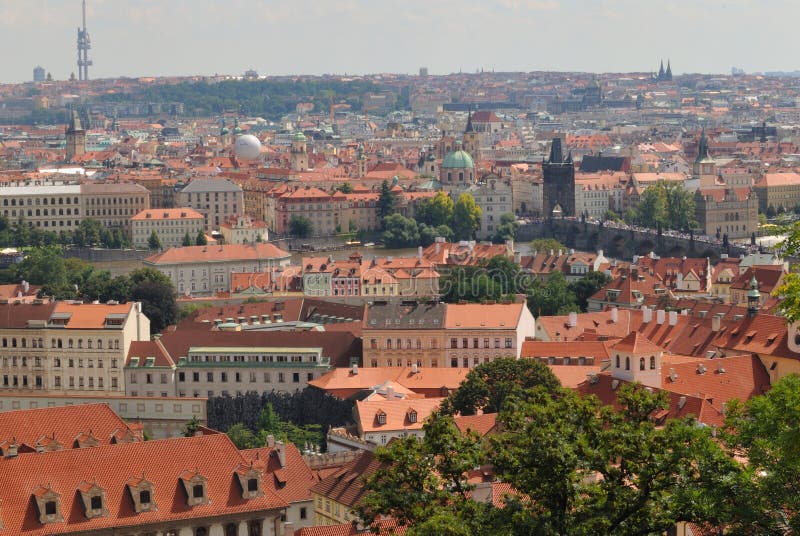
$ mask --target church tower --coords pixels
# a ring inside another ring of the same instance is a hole
[[[560,138],[554,138],[551,145],[549,160],[542,162],[543,178],[543,217],[551,217],[557,205],[561,210],[560,216],[575,216],[575,172],[574,163],[570,153],[564,158]]]
[[[475,160],[480,159],[480,134],[474,130],[472,122],[472,112],[470,111],[465,131],[463,137],[462,148]]]
[[[367,173],[367,159],[364,153],[363,145],[359,144],[357,149],[356,166],[356,178],[363,178]]]
[[[83,128],[77,111],[73,110],[71,120],[65,132],[66,144],[66,160],[70,161],[76,156],[83,155],[86,151],[86,133]]]
[[[698,154],[693,165],[693,173],[694,177],[699,177],[702,175],[716,175],[716,165],[714,160],[710,156],[707,138],[703,127],[698,148]]]
[[[661,369],[663,353],[663,349],[635,330],[610,348],[612,378],[632,382],[639,382],[647,387],[661,388]]]
[[[664,79],[667,81],[672,81],[673,77],[669,58],[666,70],[664,75]]]
[[[302,132],[298,131],[293,135],[291,145],[291,168],[295,171],[308,171],[307,139],[306,137]]]

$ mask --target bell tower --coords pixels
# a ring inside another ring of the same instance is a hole
[[[480,134],[476,132],[472,123],[472,112],[470,111],[465,131],[463,137],[462,149],[468,153],[475,160],[480,159]]]
[[[648,387],[661,388],[661,369],[663,353],[663,349],[635,330],[610,348],[611,360],[611,371],[613,378],[633,382],[639,382]]]
[[[86,151],[86,133],[82,126],[77,110],[72,110],[72,115],[71,120],[65,132],[66,144],[65,143],[66,160],[70,161],[76,156],[83,155]]]
[[[298,131],[293,135],[291,145],[291,166],[293,171],[308,171],[307,139],[306,137],[302,132]]]

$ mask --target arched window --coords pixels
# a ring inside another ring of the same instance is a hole
[[[651,370],[655,370],[656,368],[656,361],[655,356],[650,356],[650,368]]]
[[[618,370],[620,367],[620,356],[618,355],[616,355],[616,361],[615,365]]]
[[[97,349],[102,349],[102,339],[98,339],[97,342]]]
[[[640,359],[640,371],[644,371],[645,369],[645,359],[646,358],[642,357]]]
[[[626,357],[625,360],[625,370],[630,370],[630,357]]]

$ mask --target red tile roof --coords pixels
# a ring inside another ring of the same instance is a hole
[[[611,350],[629,353],[637,355],[642,354],[650,354],[663,352],[663,348],[655,344],[646,337],[638,332],[634,331],[629,334],[611,347]]]
[[[114,435],[130,431],[128,425],[104,402],[94,404],[86,404],[0,412],[0,441],[15,441],[20,445],[26,445],[35,450],[36,442],[45,437],[54,438],[65,449],[79,448],[75,439],[83,435],[94,437],[102,446],[112,444]]]
[[[310,489],[314,493],[320,495],[351,508],[357,505],[363,497],[365,493],[364,479],[374,473],[380,468],[380,464],[375,458],[371,451],[364,451],[358,458],[346,464],[338,471],[326,477]]]
[[[497,413],[488,413],[484,414],[467,416],[456,416],[454,419],[455,424],[462,433],[469,431],[475,432],[482,437],[495,430]]]
[[[79,533],[119,529],[244,513],[254,513],[283,508],[288,504],[264,486],[263,496],[248,500],[243,498],[234,470],[247,462],[224,433],[194,437],[132,443],[86,449],[74,449],[0,460],[0,497],[4,530],[9,534],[32,536]],[[63,521],[40,525],[36,503],[30,497],[44,486],[60,494]],[[83,482],[96,482],[105,492],[108,515],[86,519],[79,489]],[[207,479],[208,504],[188,506],[181,476],[185,471],[196,471]],[[136,513],[127,483],[143,478],[153,484],[152,500],[159,506],[151,511]]]
[[[446,304],[444,328],[451,330],[464,329],[516,329],[523,311],[526,306],[524,303],[496,304],[481,304],[470,303],[466,304]]]
[[[176,248],[171,248],[161,253],[146,258],[144,263],[156,265],[166,265],[178,263],[203,262],[223,262],[227,261],[281,259],[289,258],[290,254],[269,243],[245,244],[230,244],[214,246],[191,246]]]
[[[283,447],[285,455],[285,467],[281,466],[280,460],[276,446],[242,450],[242,455],[248,460],[264,462],[268,475],[263,481],[266,487],[288,503],[311,500],[310,488],[319,481],[314,472],[309,468],[297,447],[292,443],[285,443]]]

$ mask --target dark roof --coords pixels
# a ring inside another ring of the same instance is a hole
[[[581,161],[580,168],[580,172],[619,171],[627,171],[626,167],[627,157],[610,156],[596,155],[598,156],[588,155],[584,155]]]
[[[444,327],[446,304],[438,302],[421,303],[416,301],[392,301],[390,302],[375,302],[366,307],[363,325],[365,329],[408,329],[412,330],[431,329],[440,329]]]
[[[321,495],[346,506],[353,507],[359,503],[365,493],[364,479],[374,473],[380,468],[380,464],[371,451],[365,451],[362,455],[350,462],[334,473],[324,478],[317,484],[311,488],[311,492]]]
[[[182,193],[194,193],[217,192],[241,192],[242,190],[239,186],[226,179],[194,179],[187,186],[183,188]]]

